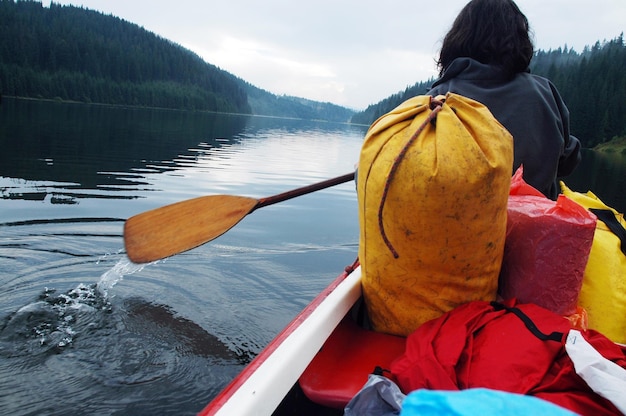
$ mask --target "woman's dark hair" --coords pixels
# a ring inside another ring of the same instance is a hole
[[[526,17],[512,0],[472,0],[464,7],[455,20],[452,27],[445,37],[437,64],[442,75],[453,60],[459,57],[468,57],[485,64],[501,66],[510,76],[527,70],[533,55],[534,49],[533,44],[530,38],[528,21]]]

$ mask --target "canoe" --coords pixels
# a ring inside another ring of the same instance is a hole
[[[369,375],[378,367],[384,368],[404,350],[405,338],[374,332],[361,328],[352,317],[361,297],[361,270],[357,263],[348,267],[285,327],[232,381],[201,411],[199,415],[287,415],[292,414],[341,415],[346,404],[365,384]]]
[[[361,267],[356,263],[348,267],[284,328],[254,359],[201,411],[199,415],[275,415],[342,415],[345,407],[367,382],[369,375],[391,367],[391,363],[405,351],[406,338],[368,330],[358,323],[362,306],[361,279]],[[610,414],[618,414],[615,406],[619,405],[622,413],[626,415],[626,403],[621,386],[626,386],[626,368],[612,368],[619,377],[612,376],[610,383],[591,384],[587,387],[570,383],[574,379],[579,380],[572,367],[562,377],[573,391],[552,390],[551,403],[539,400],[523,402],[519,404],[534,410],[549,403],[580,409],[580,414],[597,414],[600,410]],[[593,344],[621,363],[625,352],[618,351],[599,333],[590,333]],[[526,337],[508,336],[503,338],[522,342],[522,349],[536,333],[530,330]],[[560,371],[565,367],[558,355],[552,365]],[[517,400],[524,395],[511,394],[496,400]],[[608,368],[611,360],[601,359],[600,368]],[[538,308],[546,312],[534,312],[537,317],[549,315],[553,319],[548,310]],[[527,318],[519,320],[531,329],[535,326]],[[587,366],[589,358],[580,356],[579,364]],[[594,354],[593,361],[599,360],[599,354],[587,343]],[[521,363],[509,360],[507,368]],[[493,390],[488,398],[493,400],[497,392]],[[579,332],[579,344],[585,345]],[[477,389],[469,389],[469,393],[475,393]],[[558,402],[560,394],[565,402]],[[538,344],[530,342],[531,347]]]
[[[346,404],[367,383],[369,375],[391,367],[391,363],[403,354],[407,338],[367,330],[361,321],[362,312],[361,267],[356,263],[348,267],[305,308],[228,385],[201,411],[199,415],[342,415]],[[545,358],[554,362],[542,362],[538,370],[533,367],[534,359],[524,364],[524,353],[521,361],[507,359],[503,361],[508,367],[526,365],[523,369],[538,375],[547,368],[558,368],[560,387],[547,376],[546,381],[554,390],[547,390],[551,395],[550,401],[528,400],[520,404],[534,408],[548,404],[561,406],[581,414],[596,414],[600,411],[610,414],[626,414],[626,400],[621,386],[626,387],[626,348],[612,342],[597,331],[587,332],[587,342],[580,332],[572,338],[571,330],[565,344],[588,345],[587,351],[573,355],[567,350],[568,358],[559,352],[553,356],[554,349],[547,348]],[[541,333],[528,317],[516,313],[503,315],[503,319],[513,316],[516,326],[506,326],[514,329],[522,323],[529,331],[502,337],[522,347],[537,347],[537,340],[550,340],[553,334],[562,339],[564,332]],[[499,339],[485,334],[487,330],[482,327],[479,332],[466,334],[455,330],[451,331],[452,338],[482,335],[482,345],[497,349],[504,345],[501,341],[485,343],[485,339]],[[553,325],[554,313],[538,306],[522,305],[534,307],[532,315]],[[575,366],[589,367],[589,360],[596,364],[601,377],[594,373],[587,375],[575,373]],[[480,361],[480,353],[475,367],[482,364],[484,372],[477,371],[477,377],[493,374],[490,368],[492,361]],[[494,320],[497,333],[502,334],[501,321]],[[512,394],[498,400],[518,399],[520,395]],[[509,348],[501,350],[515,355],[517,350]],[[481,354],[492,358],[499,355]],[[492,400],[497,391],[491,390]],[[472,394],[477,389],[467,389]],[[570,323],[576,327],[570,315]],[[563,326],[560,319],[557,327]]]

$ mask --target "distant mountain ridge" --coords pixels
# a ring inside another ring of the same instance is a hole
[[[0,0],[0,94],[11,96],[67,100],[80,102],[224,112],[347,122],[354,111],[336,105],[291,97],[278,96],[253,86],[237,77],[203,60],[196,54],[137,25],[116,17],[80,7],[51,4],[49,8],[36,1]]]
[[[355,111],[341,106],[326,102],[320,102],[298,97],[283,95],[276,95],[247,83],[246,84],[246,90],[249,104],[253,114],[277,116],[281,117],[331,121],[338,122],[350,122]]]
[[[64,100],[81,102],[235,113],[355,123],[368,125],[407,99],[426,92],[434,80],[421,81],[370,106],[361,113],[337,105],[288,96],[276,95],[257,87],[205,61],[194,53],[137,25],[116,17],[80,7],[58,5],[52,2],[49,8],[34,0],[0,0],[0,95]],[[610,41],[599,42],[578,53],[567,47],[546,51],[537,51],[531,65],[531,71],[551,79],[561,93],[571,113],[571,130],[587,148],[626,134],[626,49],[622,35]]]

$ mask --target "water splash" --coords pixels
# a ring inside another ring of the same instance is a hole
[[[106,317],[111,311],[111,305],[108,298],[108,291],[125,276],[141,271],[147,264],[134,264],[124,255],[113,267],[101,275],[100,280],[96,283],[88,285],[81,283],[76,287],[64,293],[57,293],[56,289],[47,288],[41,293],[36,301],[24,306],[6,318],[4,324],[0,329],[0,353],[10,356],[29,354],[37,354],[49,351],[58,351],[73,344],[76,335],[101,327],[106,324]]]
[[[103,296],[108,297],[108,291],[116,284],[123,279],[124,276],[133,274],[142,271],[147,265],[159,263],[157,261],[152,263],[142,264],[133,263],[127,256],[123,256],[111,269],[101,275],[100,281],[96,284],[97,291]]]
[[[106,298],[97,293],[95,284],[91,285],[79,284],[77,287],[65,293],[56,293],[55,289],[46,288],[36,301],[24,306],[8,317],[0,333],[0,352],[5,355],[14,356],[44,353],[48,351],[58,351],[72,344],[76,335],[98,325],[111,310],[111,306]]]

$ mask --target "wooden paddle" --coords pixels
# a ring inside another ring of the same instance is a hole
[[[256,209],[353,180],[354,171],[338,177],[261,199],[239,196],[219,195],[205,196],[179,202],[142,213],[129,218],[124,224],[124,238],[127,255],[134,263],[145,263],[161,259],[192,249],[219,237]]]

